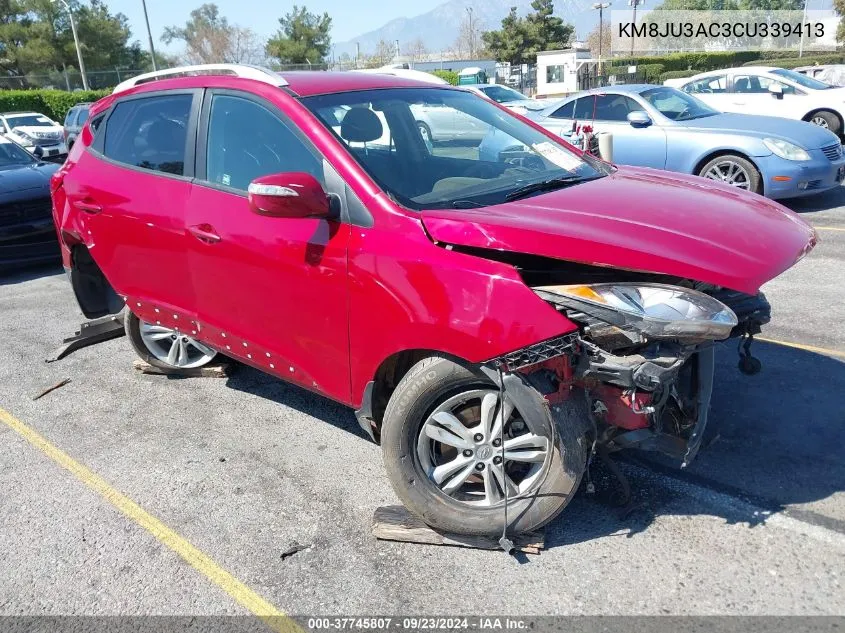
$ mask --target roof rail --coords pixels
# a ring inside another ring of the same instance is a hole
[[[244,64],[235,64],[221,63],[184,66],[145,73],[131,78],[118,84],[114,89],[112,93],[119,93],[138,85],[162,79],[204,75],[225,75],[252,79],[280,87],[288,85],[287,81],[279,74],[262,67]]]

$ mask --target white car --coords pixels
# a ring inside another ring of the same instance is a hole
[[[42,158],[56,157],[66,154],[67,150],[64,140],[63,126],[40,113],[32,112],[11,112],[0,114],[0,133],[32,153]]]
[[[525,114],[530,111],[538,111],[547,107],[548,103],[523,95],[522,93],[507,86],[498,84],[470,84],[460,86],[460,87],[492,100],[520,114]]]
[[[775,67],[740,67],[702,73],[686,79],[679,89],[697,97],[717,110],[747,114],[761,114],[808,121],[839,134],[843,131],[843,116],[845,112],[845,88],[835,87],[794,71]]]

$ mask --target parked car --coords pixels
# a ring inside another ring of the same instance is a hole
[[[51,175],[58,169],[59,165],[40,161],[13,142],[0,136],[0,273],[28,265],[59,261],[60,255],[51,209],[49,184]]]
[[[68,152],[63,139],[63,127],[42,114],[34,112],[11,112],[0,114],[0,133],[16,143],[31,153],[38,153],[43,158],[54,158],[62,156]]]
[[[843,114],[845,110],[845,88],[837,88],[791,70],[773,67],[739,67],[698,74],[690,78],[680,87],[683,91],[694,95],[709,105],[723,112],[732,112],[748,114],[764,114],[807,121],[840,134],[843,130]]]
[[[88,117],[91,103],[84,102],[71,107],[64,120],[63,130],[65,142],[69,150],[77,138]]]
[[[547,129],[561,135],[572,130],[574,121],[590,124],[594,132],[610,132],[613,138],[613,161],[618,164],[649,167],[705,177],[773,198],[786,198],[816,193],[838,186],[845,176],[845,159],[839,139],[830,131],[803,121],[795,121],[774,117],[719,112],[692,96],[667,86],[641,85],[621,85],[583,92],[530,116]],[[479,146],[486,160],[501,160],[501,153],[509,149],[502,136],[493,132]]]
[[[805,75],[832,86],[837,87],[845,86],[845,65],[841,64],[832,64],[830,65],[819,65],[799,67],[794,69],[798,73]]]
[[[524,114],[529,111],[541,110],[548,106],[548,103],[540,101],[524,95],[520,92],[507,86],[499,84],[476,84],[474,85],[464,85],[463,88],[480,95],[486,97],[511,109],[520,114]]]
[[[201,366],[220,353],[355,408],[363,432],[380,441],[389,479],[406,507],[440,530],[470,534],[515,533],[540,527],[560,512],[577,491],[593,442],[608,451],[633,446],[663,451],[688,464],[701,445],[713,384],[715,340],[757,332],[769,318],[769,306],[758,288],[805,256],[817,242],[813,227],[777,203],[721,183],[644,168],[616,167],[572,150],[557,137],[465,90],[377,74],[312,72],[279,74],[251,67],[222,64],[200,67],[201,75],[175,68],[133,78],[96,104],[68,159],[52,180],[54,215],[61,234],[63,259],[82,310],[89,319],[126,308],[127,337],[142,359],[169,370]],[[525,148],[521,164],[442,156],[427,150],[411,105],[445,105],[507,135]],[[368,146],[383,135],[385,122],[390,128],[390,146]],[[743,352],[743,368],[759,369]],[[336,109],[345,111],[338,133]]]

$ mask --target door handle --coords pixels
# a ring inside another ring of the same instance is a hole
[[[102,212],[102,207],[96,203],[83,201],[77,201],[73,203],[74,207],[80,210],[90,214],[96,214]]]
[[[200,225],[195,225],[188,228],[189,232],[202,242],[213,244],[221,241],[221,237],[215,231],[214,227],[208,224],[198,224]]]

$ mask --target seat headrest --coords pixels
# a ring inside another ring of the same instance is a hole
[[[346,113],[341,124],[341,130],[340,134],[343,139],[350,142],[371,142],[377,140],[383,135],[383,126],[377,115],[372,110],[362,107],[354,107]]]

